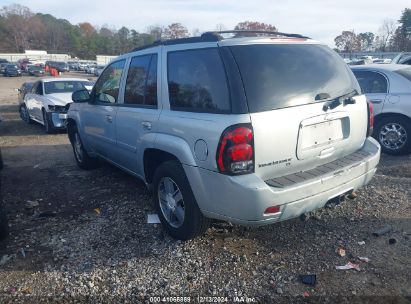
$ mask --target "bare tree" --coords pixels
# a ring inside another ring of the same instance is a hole
[[[195,28],[191,31],[191,35],[194,37],[197,37],[201,35],[201,33],[200,29],[196,28]]]
[[[227,29],[225,25],[222,23],[218,23],[215,28],[215,29],[217,32],[224,31]]]
[[[378,42],[377,48],[381,51],[387,51],[388,46],[391,39],[395,33],[396,28],[397,28],[396,22],[390,19],[385,19],[380,27],[378,31],[378,39],[376,39]]]
[[[0,14],[6,21],[7,29],[13,38],[16,52],[20,52],[29,48],[29,37],[31,29],[30,28],[30,20],[34,15],[28,7],[22,6],[18,4],[14,4],[12,5],[3,7],[0,12]]]
[[[180,23],[174,23],[165,28],[164,33],[164,38],[167,39],[172,39],[183,38],[188,37],[188,29]]]
[[[163,38],[164,32],[164,27],[159,25],[152,25],[147,28],[146,32],[151,35],[156,39],[154,40],[159,40]]]

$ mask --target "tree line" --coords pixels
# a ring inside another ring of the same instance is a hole
[[[110,55],[118,55],[129,51],[135,48],[150,44],[157,40],[173,39],[199,35],[200,31],[196,28],[190,33],[188,29],[180,23],[173,23],[167,26],[155,25],[148,26],[143,33],[123,26],[119,30],[106,26],[98,27],[86,22],[73,25],[67,20],[57,18],[49,14],[34,13],[27,7],[17,4],[2,7],[0,11],[0,52],[6,53],[11,52],[22,53],[26,50],[32,49],[39,50],[45,50],[49,53],[62,53],[84,59],[94,59],[97,54]],[[270,24],[251,21],[245,21],[238,24],[234,29],[241,30],[258,30],[277,31],[276,27]],[[225,30],[224,24],[218,24],[214,30]]]
[[[354,30],[350,30],[344,31],[334,39],[337,50],[343,52],[375,51],[388,52],[411,51],[411,9],[405,7],[398,22],[388,19],[384,20],[376,33],[370,32],[365,32],[356,34]]]

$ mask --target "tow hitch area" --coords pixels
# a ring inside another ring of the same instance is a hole
[[[341,203],[345,201],[346,196],[351,195],[353,192],[353,190],[349,190],[345,192],[334,197],[329,199],[325,205],[326,208],[333,208]]]

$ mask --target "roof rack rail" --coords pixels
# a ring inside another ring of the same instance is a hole
[[[197,37],[181,38],[177,39],[163,40],[158,40],[151,44],[133,49],[131,52],[142,50],[161,45],[171,45],[191,43],[208,42],[215,42],[226,39],[220,34],[235,34],[235,38],[244,37],[249,37],[253,34],[256,36],[260,36],[264,35],[271,36],[280,36],[294,38],[300,38],[309,39],[311,38],[298,34],[294,34],[278,32],[267,31],[255,30],[228,30],[226,31],[214,31],[204,32],[201,36]]]
[[[250,34],[255,34],[256,37],[259,34],[261,34],[269,36],[273,35],[274,36],[280,36],[294,38],[301,38],[310,39],[309,37],[298,34],[269,31],[257,30],[226,30],[224,31],[216,31],[206,32],[202,35],[213,35],[217,36],[220,40],[225,39],[220,35],[223,34],[236,34],[236,38],[239,37],[250,37],[249,33]]]
[[[162,45],[169,45],[184,44],[188,43],[209,42],[215,42],[220,40],[220,38],[215,35],[212,35],[207,32],[198,37],[181,38],[177,39],[163,40],[158,40],[151,44],[133,49],[131,52],[137,51],[157,46]]]

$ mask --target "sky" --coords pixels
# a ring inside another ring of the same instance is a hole
[[[33,12],[48,13],[58,18],[66,19],[73,24],[87,21],[97,27],[106,26],[119,29],[122,25],[140,32],[145,31],[149,25],[161,25],[166,26],[172,23],[179,22],[186,26],[191,32],[196,28],[201,31],[214,30],[218,24],[223,24],[225,29],[233,29],[237,23],[248,20],[268,23],[276,26],[279,31],[291,33],[299,33],[328,44],[330,47],[334,47],[334,38],[344,30],[353,30],[357,33],[369,31],[376,33],[385,19],[398,20],[404,8],[411,8],[411,0],[393,0],[389,1],[379,0],[287,0],[283,1],[253,0],[164,0],[73,0],[22,0],[16,1],[0,0],[0,7],[16,3],[29,7]]]

